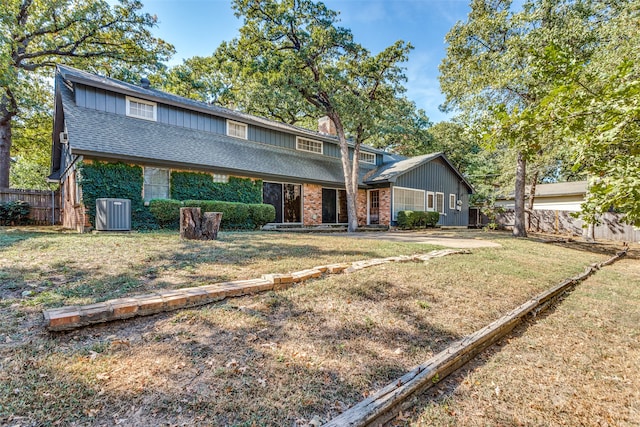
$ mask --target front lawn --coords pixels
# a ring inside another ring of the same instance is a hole
[[[502,247],[474,249],[471,254],[447,256],[424,263],[388,264],[345,275],[329,276],[285,290],[223,301],[203,307],[85,328],[67,333],[49,334],[40,325],[42,308],[97,301],[156,289],[192,286],[226,280],[259,277],[262,273],[295,271],[321,264],[426,252],[434,248],[424,245],[306,234],[266,233],[223,233],[217,242],[182,242],[175,234],[87,235],[0,231],[2,330],[0,334],[0,423],[28,425],[36,424],[141,425],[304,425],[313,419],[325,421],[461,337],[475,331],[537,293],[608,256],[526,240],[514,240],[503,234],[477,232],[466,235],[497,240]]]

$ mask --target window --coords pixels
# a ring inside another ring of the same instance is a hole
[[[298,150],[305,151],[322,154],[323,152],[323,143],[320,141],[312,140],[304,138],[298,137],[296,139],[296,149]]]
[[[372,153],[364,152],[359,152],[358,160],[364,163],[374,164],[375,166],[376,162],[376,155]]]
[[[427,192],[427,211],[434,211],[435,209],[435,203],[434,199],[435,195],[433,192]]]
[[[157,121],[156,110],[156,103],[152,102],[129,97],[126,97],[126,115],[132,117],[148,120]]]
[[[218,183],[227,183],[229,178],[228,175],[220,174],[215,174],[214,172],[213,177],[213,182]]]
[[[420,190],[410,189],[399,187],[393,187],[393,220],[397,220],[397,212],[405,210],[424,211],[425,207],[425,190]]]
[[[227,120],[227,135],[230,136],[243,139],[248,139],[248,127],[246,124]]]
[[[450,194],[449,197],[449,209],[451,210],[455,210],[456,208],[456,195],[454,194]]]
[[[442,214],[446,213],[445,212],[444,201],[444,193],[438,193],[437,191],[436,196],[436,211]]]
[[[169,169],[165,169],[149,167],[144,167],[144,200],[149,201],[153,199],[169,199]]]

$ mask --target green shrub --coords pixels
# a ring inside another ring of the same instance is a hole
[[[18,225],[27,223],[30,212],[30,206],[27,202],[20,200],[5,202],[0,203],[0,225]]]
[[[435,227],[438,222],[440,219],[440,213],[431,211],[430,212],[426,212],[427,216],[426,221],[426,226],[429,227]]]
[[[405,229],[412,228],[412,224],[411,217],[414,211],[410,211],[406,210],[408,211],[400,211],[398,212],[397,221],[398,227]]]
[[[409,229],[427,227],[434,227],[439,220],[440,216],[439,212],[410,211],[399,211],[398,214],[397,221],[398,227],[405,229]]]
[[[249,215],[254,229],[258,229],[266,224],[274,221],[276,213],[274,205],[266,204],[249,204]]]
[[[159,226],[163,228],[177,228],[179,224],[181,202],[176,200],[168,199],[154,199],[149,202],[149,209]]]
[[[275,218],[275,209],[272,205],[264,204],[249,204],[232,202],[201,200],[189,200],[181,201],[171,200],[166,202],[161,209],[159,206],[156,211],[163,213],[172,209],[176,212],[179,219],[179,207],[199,207],[202,212],[222,212],[222,216],[221,229],[229,230],[236,229],[257,229],[269,222],[272,222]],[[156,216],[158,222],[161,222],[161,216]],[[174,226],[178,227],[178,221],[176,221]],[[154,204],[160,201],[151,201]]]

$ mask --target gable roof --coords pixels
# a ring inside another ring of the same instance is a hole
[[[420,166],[439,158],[443,160],[456,175],[467,185],[469,189],[473,191],[473,187],[471,185],[450,162],[442,152],[435,152],[419,156],[408,158],[383,165],[376,169],[365,175],[364,180],[365,184],[391,183],[395,182],[399,176],[403,175]]]
[[[210,169],[272,179],[305,181],[310,180],[333,185],[343,185],[344,181],[340,159],[288,149],[199,130],[179,127],[152,121],[142,120],[76,106],[70,89],[64,85],[59,85],[69,141],[73,154],[90,156],[97,159],[130,161],[175,168]],[[361,177],[370,170],[362,168]]]
[[[57,65],[58,72],[65,80],[115,92],[183,108],[208,114],[213,114],[221,117],[259,126],[310,137],[339,145],[339,137],[318,132],[297,126],[287,124],[214,105],[186,98],[159,90],[140,86],[111,78],[98,75],[63,65]],[[368,151],[379,154],[385,154],[384,151],[365,145],[361,146]]]

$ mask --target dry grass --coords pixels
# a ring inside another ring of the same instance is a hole
[[[489,426],[515,425],[538,426],[573,425],[596,426],[640,426],[640,271],[640,260],[626,259],[606,268],[582,284],[548,315],[531,324],[483,355],[478,362],[445,382],[420,402],[424,407],[399,425],[428,426]]]
[[[605,259],[606,255],[524,240],[513,240],[501,234],[476,234],[472,236],[497,238],[503,247],[474,250],[472,254],[445,257],[422,264],[388,264],[348,275],[332,276],[283,291],[239,298],[200,308],[91,327],[64,334],[49,334],[39,329],[34,312],[49,304],[72,301],[97,300],[174,283],[177,287],[222,276],[226,279],[254,277],[268,271],[289,271],[329,262],[429,251],[431,247],[332,236],[228,233],[212,246],[201,242],[185,243],[166,233],[123,236],[31,235],[4,234],[0,262],[11,267],[4,273],[12,290],[3,285],[3,319],[12,325],[0,338],[6,342],[0,349],[0,423],[28,425],[76,424],[91,425],[304,425],[314,418],[325,421],[462,336],[478,329],[535,294],[566,277],[576,274],[587,264]],[[30,283],[50,281],[39,294],[24,298],[14,296]],[[425,413],[443,420],[438,404]],[[78,252],[60,251],[63,246],[79,246]],[[126,282],[111,280],[124,275]]]

